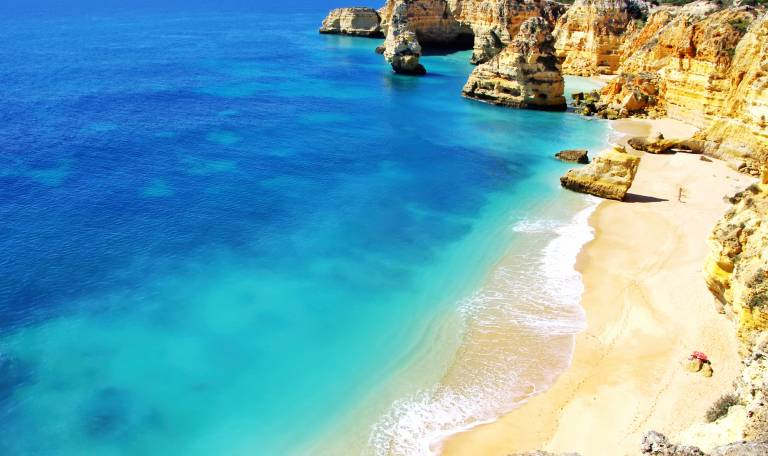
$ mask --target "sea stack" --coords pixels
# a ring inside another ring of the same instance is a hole
[[[322,34],[339,34],[346,35],[383,38],[384,36],[381,27],[381,19],[377,11],[373,8],[361,7],[353,7],[351,8],[340,8],[332,10],[323,22],[319,32]]]
[[[387,28],[388,30],[384,47],[384,57],[391,65],[395,73],[409,75],[420,76],[426,74],[426,69],[419,62],[421,55],[422,49],[416,34],[412,29],[408,21],[408,5],[411,0],[397,0],[394,6],[392,16]]]
[[[518,34],[509,46],[488,62],[477,67],[472,73],[463,89],[463,96],[509,107],[558,111],[565,111],[567,106],[564,96],[564,81],[559,63],[554,52],[554,41],[549,23],[543,18],[537,17],[527,20],[523,23]]]
[[[622,146],[616,146],[603,152],[593,159],[592,163],[583,167],[569,170],[560,180],[563,187],[579,192],[586,193],[601,197],[620,201],[624,199],[634,180],[641,158],[628,154]]]

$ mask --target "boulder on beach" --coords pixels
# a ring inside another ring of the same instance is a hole
[[[578,149],[573,149],[569,150],[564,150],[557,153],[555,155],[556,158],[562,161],[583,164],[589,164],[588,150]]]
[[[590,194],[608,199],[623,200],[632,184],[638,169],[640,161],[639,157],[628,154],[622,146],[614,146],[595,157],[591,163],[583,167],[569,170],[560,180],[563,187],[575,191]]]
[[[636,150],[654,154],[675,153],[679,152],[700,154],[702,151],[702,146],[699,141],[691,139],[667,139],[660,132],[646,137],[636,137],[630,138],[627,142],[629,146]]]

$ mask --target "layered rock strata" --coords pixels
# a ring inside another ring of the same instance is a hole
[[[624,42],[624,35],[633,32],[638,26],[637,22],[647,15],[651,5],[639,0],[577,0],[558,21],[555,31],[557,55],[563,60],[563,71],[567,74],[587,76],[614,73],[620,64],[621,48]]]
[[[341,8],[332,10],[323,22],[319,33],[326,34],[338,34],[382,38],[384,37],[381,27],[381,19],[377,11],[371,8],[359,7]]]
[[[554,54],[554,39],[551,34],[551,29],[547,21],[540,17],[528,19],[522,26],[519,33],[512,43],[493,59],[477,67],[472,73],[462,91],[463,96],[509,107],[548,110],[565,110],[567,106],[564,96],[564,82],[558,61]]]
[[[623,60],[618,70],[622,74],[605,88],[596,111],[605,113],[604,117],[633,115],[657,117],[664,115],[702,128],[696,139],[701,141],[706,153],[722,158],[737,157],[746,161],[746,170],[756,175],[760,165],[768,163],[768,43],[768,16],[764,10],[750,7],[736,7],[721,9],[715,3],[695,2],[680,8],[660,8],[652,13],[645,27],[625,43]]]
[[[603,152],[594,158],[590,164],[583,167],[569,170],[561,179],[561,185],[568,189],[601,197],[620,201],[624,199],[636,175],[640,161],[639,157],[628,154],[624,148],[618,146]]]
[[[738,325],[740,335],[745,341],[754,339],[753,333],[760,334],[764,331],[768,331],[768,174],[764,171],[763,180],[731,198],[732,206],[715,228],[709,240],[711,251],[705,266],[705,274],[708,287],[715,296],[734,317]]]
[[[763,169],[760,181],[729,199],[733,205],[715,227],[709,239],[710,253],[705,262],[704,271],[707,286],[716,298],[722,310],[734,320],[741,345],[743,367],[740,375],[734,383],[738,406],[729,408],[725,416],[715,423],[731,421],[745,423],[739,428],[745,443],[737,443],[713,450],[712,455],[737,455],[768,454],[768,169]]]

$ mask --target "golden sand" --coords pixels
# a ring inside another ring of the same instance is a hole
[[[585,290],[582,301],[587,314],[587,330],[578,336],[572,364],[550,389],[497,421],[454,436],[443,443],[444,456],[468,455],[505,456],[511,453],[543,449],[556,452],[577,452],[584,456],[610,456],[638,454],[642,435],[652,429],[675,436],[701,420],[707,408],[730,386],[740,368],[734,326],[715,311],[713,299],[705,287],[701,270],[707,251],[706,236],[728,206],[722,198],[746,187],[753,179],[740,175],[716,160],[708,162],[693,154],[659,155],[645,154],[627,202],[603,202],[590,219],[597,236],[580,253],[577,269],[582,273]],[[631,136],[660,131],[667,137],[687,137],[693,132],[687,125],[672,121],[621,120],[613,123],[615,131]],[[706,352],[712,361],[715,372],[712,378],[686,372],[680,364],[693,349]]]

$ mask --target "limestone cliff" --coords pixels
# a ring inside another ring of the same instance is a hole
[[[422,45],[429,47],[474,48],[472,62],[478,64],[488,61],[513,40],[524,21],[533,17],[544,17],[552,26],[565,11],[566,7],[559,3],[547,0],[410,0],[408,4],[407,19],[411,28]],[[380,11],[384,30],[389,26],[398,0],[389,0]]]
[[[747,169],[755,175],[760,165],[768,162],[768,21],[765,10],[748,7],[719,8],[715,3],[696,2],[681,8],[660,8],[651,14],[644,28],[630,37],[623,47],[623,60],[618,70],[621,75],[603,90],[601,102],[608,113],[612,111],[622,116],[633,115],[668,116],[699,127],[703,130],[695,138],[703,142],[707,153],[720,157],[739,157],[748,163]]]
[[[421,55],[422,49],[416,34],[408,18],[408,9],[412,2],[411,0],[397,0],[391,17],[389,21],[387,35],[384,47],[384,57],[389,62],[396,73],[411,75],[424,75],[426,72],[425,68],[419,62]]]
[[[734,320],[740,339],[744,366],[740,375],[734,383],[738,407],[730,407],[724,420],[743,423],[740,427],[741,437],[763,452],[749,453],[722,453],[727,454],[768,454],[768,443],[761,447],[757,442],[768,442],[768,169],[763,169],[761,181],[731,198],[732,206],[715,227],[708,242],[711,250],[704,267],[706,283],[719,302],[723,311]]]
[[[768,332],[768,175],[763,174],[763,183],[759,183],[738,194],[731,199],[733,206],[716,226],[709,240],[711,251],[706,263],[705,270],[707,285],[720,302],[735,316],[742,339],[749,340],[754,339],[754,333]]]
[[[511,44],[491,60],[477,67],[470,76],[462,92],[464,96],[510,107],[549,110],[565,110],[564,83],[559,64],[554,54],[554,40],[551,34],[551,29],[546,20],[540,17],[535,17],[524,22],[518,34]]]
[[[319,33],[328,34],[340,34],[357,36],[376,37],[384,37],[381,27],[381,19],[377,11],[371,8],[359,7],[353,8],[341,8],[332,10],[323,22]]]
[[[649,5],[639,0],[578,0],[560,17],[555,28],[556,46],[559,58],[563,59],[563,71],[567,74],[587,76],[614,73],[619,66],[622,46],[624,42],[624,35],[633,32],[638,26],[636,22],[648,14]]]
[[[561,178],[561,185],[566,188],[583,193],[587,193],[604,198],[618,200],[623,200],[631,186],[639,166],[640,158],[629,154],[621,147],[616,147],[603,152],[593,159],[592,163],[583,167],[570,170]]]

